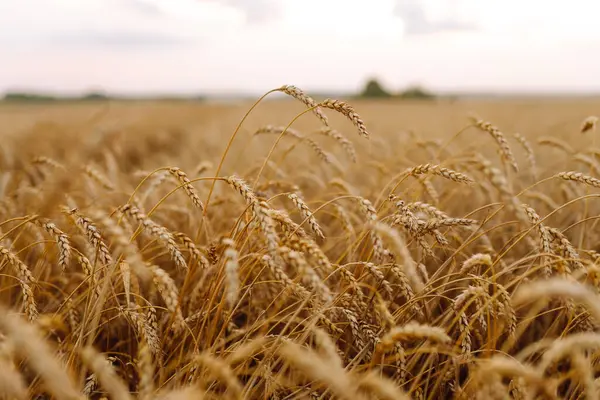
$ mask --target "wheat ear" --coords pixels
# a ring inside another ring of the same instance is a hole
[[[206,352],[204,352],[194,357],[192,361],[194,365],[200,365],[205,367],[208,371],[208,375],[218,379],[224,383],[229,391],[233,394],[235,399],[242,399],[243,388],[229,365],[224,361]]]
[[[91,347],[87,347],[81,350],[81,358],[86,365],[94,374],[101,385],[110,394],[111,399],[120,400],[133,400],[126,385],[117,375],[114,370],[111,363],[106,358]]]
[[[38,219],[35,220],[35,223],[42,227],[46,232],[51,235],[56,242],[58,247],[59,257],[58,263],[64,273],[69,263],[71,252],[71,247],[69,241],[68,236],[53,223],[45,220]]]
[[[230,309],[233,309],[238,298],[240,289],[239,270],[238,252],[235,248],[235,242],[228,238],[222,240],[222,244],[226,246],[224,253],[225,265],[226,291],[226,302]]]
[[[347,103],[339,100],[327,99],[320,103],[319,104],[321,107],[334,110],[340,113],[348,118],[357,128],[360,135],[365,138],[369,138],[370,135],[363,121],[359,115],[354,109],[354,108]]]
[[[276,90],[282,92],[296,99],[305,104],[307,108],[312,108],[313,114],[317,116],[325,126],[328,126],[328,119],[321,109],[313,99],[296,86],[290,85],[284,85]]]
[[[108,265],[112,263],[112,259],[110,252],[102,235],[94,222],[88,217],[77,213],[75,220],[76,224],[85,235],[95,251],[97,251],[100,257],[100,260],[103,264]]]
[[[176,178],[178,182],[182,185],[186,193],[196,207],[202,211],[204,211],[204,206],[199,196],[197,191],[191,183],[190,179],[187,176],[182,170],[176,167],[172,167],[167,170],[172,176]]]
[[[371,239],[373,247],[375,258],[378,262],[384,262],[389,257],[390,253],[384,246],[383,241],[377,230],[370,226],[369,227],[369,235]],[[360,209],[367,219],[368,224],[376,224],[378,219],[376,210],[372,204],[369,200],[361,197],[357,197],[360,207]]]
[[[85,174],[95,182],[105,189],[112,191],[116,189],[110,180],[99,171],[90,165],[86,165],[83,170]]]
[[[164,244],[168,250],[173,260],[178,267],[182,269],[187,269],[187,263],[178,248],[172,234],[165,228],[159,225],[148,217],[147,215],[143,213],[136,207],[131,204],[127,204],[119,209],[119,210],[137,222],[141,224],[148,234],[154,237]]]
[[[293,202],[296,207],[300,212],[303,218],[307,220],[310,227],[313,232],[320,239],[324,239],[323,233],[316,219],[310,209],[304,201],[297,194],[291,193],[286,196]]]
[[[428,164],[424,164],[408,169],[408,174],[418,176],[418,175],[429,174],[440,176],[455,182],[460,183],[472,184],[474,180],[466,175],[456,171],[436,165]]]
[[[580,130],[582,134],[583,133],[590,131],[595,131],[598,121],[598,117],[594,116],[589,116],[582,122]]]
[[[338,142],[344,150],[352,162],[356,164],[357,160],[356,151],[351,141],[347,139],[344,135],[337,131],[328,127],[326,127],[319,130],[318,133],[332,138]]]
[[[400,342],[404,340],[412,339],[429,340],[438,343],[447,343],[451,341],[451,339],[448,335],[442,328],[425,325],[414,322],[411,322],[402,326],[397,326],[393,328],[381,338],[381,341],[379,345],[381,351],[392,348],[396,342]]]
[[[175,317],[174,326],[177,328],[182,326],[184,319],[181,313],[181,310],[179,306],[179,293],[176,284],[167,272],[155,265],[150,267],[154,277],[153,281],[168,309]]]
[[[273,221],[268,212],[268,205],[264,202],[259,201],[256,195],[248,185],[240,178],[236,176],[230,176],[226,178],[226,182],[239,193],[241,194],[246,201],[258,223],[260,228],[264,235],[267,242],[267,246],[270,254],[275,257],[279,246],[279,239]]]
[[[600,179],[595,178],[584,174],[580,172],[569,171],[567,172],[561,172],[555,175],[556,178],[558,178],[569,181],[574,181],[598,188],[600,188]]]
[[[529,166],[534,177],[537,175],[537,164],[535,154],[531,145],[525,136],[519,133],[514,133],[513,136],[521,146],[525,152]]]
[[[138,361],[137,366],[139,378],[138,387],[138,400],[150,400],[153,398],[154,386],[154,366],[152,358],[152,354],[148,345],[145,340],[142,339],[139,345],[138,352]]]
[[[501,158],[504,163],[510,165],[515,172],[518,172],[518,166],[515,159],[512,151],[504,135],[499,128],[493,125],[489,122],[484,121],[480,119],[472,117],[473,123],[481,130],[490,134],[495,140],[499,147]]]
[[[538,138],[538,144],[547,146],[555,148],[560,150],[564,152],[569,155],[575,154],[577,152],[567,142],[559,138],[551,136],[543,137]]]
[[[38,374],[45,387],[52,396],[58,400],[82,400],[81,392],[66,371],[64,367],[57,359],[54,354],[55,352],[37,329],[31,324],[27,323],[20,318],[11,313],[11,311],[5,307],[0,305],[0,331],[4,333],[8,341],[19,356],[26,360],[29,367]]]
[[[202,269],[206,270],[210,267],[210,263],[198,248],[192,239],[188,236],[180,232],[178,232],[173,235],[181,241],[189,253],[191,258],[198,262]]]
[[[32,164],[37,165],[44,165],[49,166],[54,169],[65,170],[66,170],[65,166],[59,162],[49,157],[43,156],[37,156],[39,157],[35,157],[32,161]]]
[[[21,374],[15,367],[13,362],[7,359],[0,357],[0,369],[3,373],[0,373],[0,397],[8,399],[26,400],[28,398],[27,394],[27,385],[25,382],[24,378]]]
[[[34,279],[28,267],[22,262],[11,251],[0,245],[0,257],[7,261],[14,269],[19,281],[23,297],[23,306],[25,314],[30,322],[38,319],[38,311],[31,286],[34,282]]]

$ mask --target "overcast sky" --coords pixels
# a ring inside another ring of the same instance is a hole
[[[379,77],[388,87],[397,89],[416,82],[435,90],[530,91],[600,91],[600,2],[588,0],[184,0],[0,0],[0,91],[11,89],[34,89],[58,91],[83,91],[91,89],[130,93],[184,92],[261,93],[284,84],[293,84],[308,90],[355,90],[370,76]]]

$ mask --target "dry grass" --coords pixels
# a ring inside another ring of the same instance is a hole
[[[598,102],[464,102],[428,104],[326,100],[320,102],[294,86],[284,86],[274,90],[295,98],[279,102],[263,101],[235,128],[251,105],[136,104],[27,106],[0,105],[2,147],[0,166],[0,398],[111,399],[336,399],[543,398],[594,399],[600,395],[600,238],[598,227],[600,211],[600,148],[595,133]],[[473,110],[490,120],[468,120]]]

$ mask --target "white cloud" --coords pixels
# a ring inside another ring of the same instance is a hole
[[[117,51],[122,50],[132,51],[163,50],[166,48],[172,48],[201,43],[201,39],[196,37],[185,37],[166,32],[145,31],[135,30],[126,30],[104,29],[79,29],[56,33],[46,39],[49,44],[74,50],[91,47]]]
[[[224,30],[239,27],[242,22],[241,18],[233,11],[222,6],[191,0],[172,0],[165,2],[146,0],[19,0],[19,5],[9,2],[0,2],[0,38],[3,42],[3,47],[28,48],[52,46],[74,48],[81,46],[99,47],[104,49],[113,48],[117,50],[124,48],[164,48],[199,43],[202,39]]]
[[[165,15],[173,15],[184,18],[189,18],[201,10],[214,9],[220,8],[224,13],[228,9],[240,15],[249,24],[260,24],[271,21],[281,15],[281,0],[125,0],[131,8],[136,8],[143,12],[159,11]]]
[[[280,3],[273,0],[220,0],[220,1],[241,11],[245,16],[248,23],[253,24],[257,24],[267,22],[281,15]]]
[[[334,89],[356,89],[367,76],[376,75],[397,90],[413,82],[437,89],[457,89],[514,90],[520,88],[576,88],[582,90],[600,90],[600,27],[596,22],[600,4],[583,0],[549,2],[545,0],[425,0],[415,1],[379,0],[160,0],[0,0],[0,91],[10,87],[25,87],[55,90],[86,90],[91,87],[102,87],[109,91],[183,91],[187,92],[218,91],[262,92],[286,83],[296,84],[307,90]]]
[[[428,11],[423,1],[417,0],[397,0],[394,10],[395,14],[402,19],[404,26],[404,33],[408,36],[460,31],[467,31],[476,30],[477,26],[471,22],[466,22],[449,15],[443,15],[437,19],[431,19],[427,12]]]
[[[121,0],[124,7],[134,10],[145,16],[156,17],[164,15],[161,9],[157,5],[150,1],[144,0]]]

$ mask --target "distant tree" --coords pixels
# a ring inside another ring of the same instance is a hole
[[[81,97],[81,100],[86,101],[91,101],[106,100],[109,98],[106,94],[98,92],[91,92],[86,94]]]
[[[53,96],[46,95],[40,94],[20,92],[9,92],[4,95],[3,99],[4,101],[19,102],[41,102],[54,101],[57,99]]]
[[[436,96],[428,91],[417,85],[408,88],[401,92],[399,95],[400,98],[409,99],[432,99]]]
[[[362,92],[361,91],[360,97],[369,98],[388,98],[392,96],[389,92],[385,90],[382,86],[376,79],[372,78],[373,79],[368,80]]]

